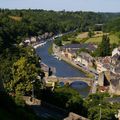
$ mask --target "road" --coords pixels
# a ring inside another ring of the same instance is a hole
[[[23,96],[23,98],[25,101],[25,103],[31,107],[37,116],[39,116],[39,117],[44,119],[45,118],[55,118],[59,120],[61,120],[66,117],[67,117],[68,113],[67,111],[63,109],[53,105],[45,102],[41,100],[34,98],[30,99],[32,98],[29,96]]]
[[[67,115],[66,115],[62,112],[54,109],[54,110],[49,108],[35,105],[33,105],[31,106],[34,111],[35,112],[37,116],[44,118],[58,118],[56,119],[60,120],[64,119]]]

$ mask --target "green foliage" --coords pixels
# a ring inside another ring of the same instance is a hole
[[[111,51],[110,40],[108,36],[107,35],[103,35],[102,41],[99,45],[98,48],[94,54],[96,55],[94,56],[102,56],[100,57],[110,56],[111,55]]]
[[[62,46],[62,41],[58,38],[54,40],[54,43],[58,46]]]
[[[94,35],[94,31],[90,30],[89,29],[88,35],[90,38]]]
[[[120,17],[115,18],[110,20],[108,20],[110,21],[106,23],[104,27],[104,30],[108,32],[120,32]]]
[[[75,90],[69,87],[65,86],[64,87],[60,87],[55,89],[56,90],[52,92],[52,93],[48,91],[44,91],[42,94],[41,100],[42,99],[43,99],[48,102],[57,106],[61,108],[63,108],[69,111],[71,111],[85,116],[86,112],[86,109],[83,105],[83,101],[84,102],[82,98],[79,93]]]
[[[2,64],[0,64],[0,77],[4,84],[6,91],[10,92],[26,94],[30,94],[31,92],[32,86],[31,81],[33,81],[41,72],[38,60],[38,57],[37,57],[32,49],[28,47],[26,48],[18,48],[17,46],[16,50],[11,52],[12,49],[9,49],[7,53],[6,53],[3,54],[5,55],[1,57],[0,60]],[[11,56],[7,58],[6,59],[6,55],[7,54],[7,56]],[[36,83],[38,81],[37,79]]]
[[[70,41],[68,39],[68,35],[65,35],[61,37],[62,41]]]
[[[89,96],[86,100],[84,104],[85,104],[86,108],[88,108],[88,118],[94,120],[98,120],[100,117],[100,108],[101,110],[101,119],[104,120],[118,120],[115,118],[115,114],[116,114],[118,109],[120,108],[120,104],[117,104],[117,107],[116,104],[117,103],[111,104],[107,101],[106,102],[106,98],[110,97],[111,96],[107,93],[95,93],[97,94],[93,94],[89,95]]]
[[[18,94],[16,94],[15,98],[15,102],[17,106],[21,106],[24,107],[25,106],[25,102],[22,97],[22,95]]]
[[[38,74],[37,75],[37,70],[35,64],[30,63],[25,57],[21,57],[18,61],[13,64],[12,71],[12,78],[14,79],[9,82],[8,81],[8,85],[7,88],[13,90],[10,92],[20,93],[24,94],[23,95],[30,92],[32,88],[32,85],[31,80],[32,82],[35,78],[36,80],[36,78]]]

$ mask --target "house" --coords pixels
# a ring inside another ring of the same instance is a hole
[[[98,79],[98,83],[99,87],[98,88],[100,92],[108,92],[112,94],[120,95],[120,75],[117,75],[109,71],[105,71],[101,73],[100,72]]]
[[[109,56],[105,57],[104,58],[102,57],[97,58],[96,60],[97,72],[100,73],[104,71],[106,71],[110,70],[112,66],[111,65],[111,57]]]
[[[112,61],[111,61],[113,65],[115,65],[119,63],[120,63],[120,55],[118,53],[113,56],[112,57]]]
[[[86,49],[87,50],[92,52],[96,50],[97,46],[91,43],[81,43],[79,44],[68,44],[62,47],[62,50],[67,50],[65,49],[74,50],[78,50],[82,48]]]
[[[72,59],[76,58],[77,54],[76,55],[77,51],[78,50],[65,49],[67,50],[62,50],[61,55],[62,53],[62,57],[63,56],[69,59],[70,60],[74,60]]]
[[[115,75],[117,74],[112,73],[111,76],[110,84],[109,91],[112,95],[113,94],[120,95],[120,75]]]
[[[101,86],[108,86],[110,82],[110,71],[103,71],[105,72],[101,72],[98,77],[98,85]]]
[[[31,42],[29,38],[27,38],[27,39],[23,41],[23,45],[27,46],[28,44],[29,46]]]
[[[112,57],[113,56],[116,54],[120,55],[120,47],[113,49],[112,53]]]
[[[89,54],[85,52],[81,52],[77,57],[75,60],[77,62],[87,67],[92,66],[93,66],[94,58]]]
[[[38,40],[37,39],[36,37],[31,37],[30,41],[32,42],[30,43],[34,43]]]
[[[120,75],[120,63],[117,63],[119,64],[115,64],[117,65],[113,67],[112,71],[115,75],[116,74]]]
[[[76,56],[76,52],[78,51],[74,50],[68,50],[66,56],[67,54],[68,59],[73,60]]]
[[[108,91],[110,83],[110,71],[103,71],[105,72],[101,72],[98,77],[98,85],[99,85],[98,89],[100,92],[104,92]]]
[[[119,74],[120,76],[120,55],[118,53],[113,56],[112,57],[111,65],[112,67],[112,72],[115,74]]]

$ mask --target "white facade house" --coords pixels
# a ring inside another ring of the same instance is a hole
[[[112,53],[112,57],[113,56],[116,54],[120,55],[120,47],[113,49]]]
[[[89,64],[87,60],[86,60],[80,56],[78,56],[75,61],[79,62],[84,65],[87,66],[89,65],[87,64]]]
[[[78,62],[83,65],[87,67],[94,65],[93,64],[94,59],[93,58],[90,54],[83,52],[81,52],[77,57],[75,60],[77,62]]]
[[[31,37],[31,42],[33,43],[37,41],[36,37]]]

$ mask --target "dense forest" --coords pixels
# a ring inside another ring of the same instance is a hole
[[[0,19],[1,17],[0,24],[0,52],[2,52],[2,50],[6,48],[12,44],[14,44],[18,43],[25,38],[29,36],[36,36],[42,34],[46,32],[53,32],[54,34],[61,33],[77,29],[80,31],[87,31],[91,28],[98,29],[100,29],[95,27],[96,24],[104,24],[108,22],[106,21],[111,21],[116,18],[119,22],[119,19],[117,19],[120,14],[116,13],[117,14],[104,13],[84,12],[67,12],[63,11],[57,12],[53,11],[35,10],[14,10],[0,9]],[[112,24],[108,25],[107,24],[108,28],[114,26],[114,24],[118,24],[116,22],[112,22]],[[112,28],[116,30],[119,28],[114,28],[114,27]]]
[[[28,37],[41,35],[45,33],[46,32],[51,32],[54,34],[62,33],[75,30],[80,31],[78,32],[88,31],[89,29],[100,30],[100,28],[96,27],[96,24],[102,24],[104,25],[102,29],[106,31],[113,32],[111,31],[118,32],[119,32],[120,24],[120,17],[119,19],[120,14],[118,13],[104,13],[84,12],[80,11],[76,12],[58,11],[60,12],[41,10],[16,10],[0,9],[0,78],[1,84],[0,86],[4,85],[4,89],[1,87],[1,91],[6,91],[7,93],[11,93],[19,96],[20,95],[31,95],[32,85],[31,81],[38,76],[42,72],[39,65],[39,59],[34,50],[29,46],[30,47],[19,46],[19,43],[23,41],[24,39]],[[41,86],[39,82],[38,83],[36,87],[38,91],[40,87]]]

